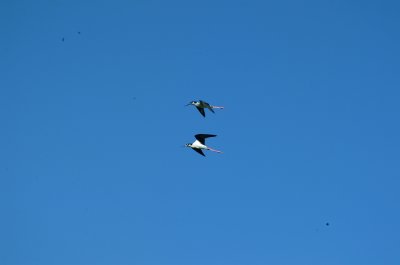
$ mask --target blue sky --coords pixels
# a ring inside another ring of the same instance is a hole
[[[2,122],[0,133],[0,264],[141,264],[342,264],[400,264],[399,158],[400,64],[399,2],[395,1],[35,1],[5,1],[0,3],[1,40],[0,45],[0,118]],[[182,145],[193,141],[196,133],[218,134],[207,144],[225,153],[207,153],[205,158]],[[194,108],[184,107],[190,100],[202,99],[226,108],[204,118]]]

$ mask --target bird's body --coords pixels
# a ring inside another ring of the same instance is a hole
[[[203,144],[197,140],[191,144],[191,148],[203,149],[207,149],[207,146]]]
[[[206,156],[205,155],[202,150],[208,150],[220,153],[222,153],[221,151],[213,149],[205,145],[205,139],[210,137],[214,137],[217,135],[205,134],[196,134],[195,136],[196,140],[191,144],[190,143],[185,145],[186,147],[190,147],[191,148],[198,153],[204,156]]]
[[[224,107],[217,106],[213,106],[206,102],[201,100],[197,101],[192,101],[186,106],[191,105],[192,105],[196,107],[203,117],[205,117],[205,109],[209,109],[211,112],[215,113],[213,109],[223,109]]]

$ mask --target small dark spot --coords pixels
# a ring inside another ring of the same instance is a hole
[[[328,222],[324,225],[329,226],[331,224]]]
[[[81,32],[79,31],[76,33],[81,34]]]
[[[65,38],[62,38],[62,42],[64,42]]]

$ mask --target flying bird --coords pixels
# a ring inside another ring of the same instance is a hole
[[[205,156],[205,155],[202,150],[208,150],[213,151],[218,153],[222,153],[221,151],[213,149],[205,145],[205,139],[210,137],[214,137],[218,135],[206,134],[196,134],[195,136],[196,140],[191,144],[189,143],[184,146],[192,148],[195,151],[203,156]]]
[[[205,110],[206,108],[210,110],[211,112],[215,113],[213,109],[222,109],[225,107],[217,106],[213,106],[206,102],[201,100],[197,101],[192,101],[188,104],[185,106],[194,105],[196,107],[203,117],[205,117]]]

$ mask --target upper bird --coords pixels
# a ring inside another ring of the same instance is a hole
[[[215,113],[213,109],[222,109],[225,107],[217,106],[213,106],[206,102],[201,100],[197,101],[192,101],[188,104],[185,106],[194,105],[196,107],[203,117],[205,117],[205,108],[209,109],[211,112]]]
[[[214,137],[217,135],[207,134],[197,134],[195,135],[196,141],[191,144],[189,143],[184,146],[192,148],[195,151],[203,156],[205,156],[205,155],[202,150],[208,150],[220,153],[222,153],[221,151],[213,149],[205,145],[205,139],[210,137]]]

